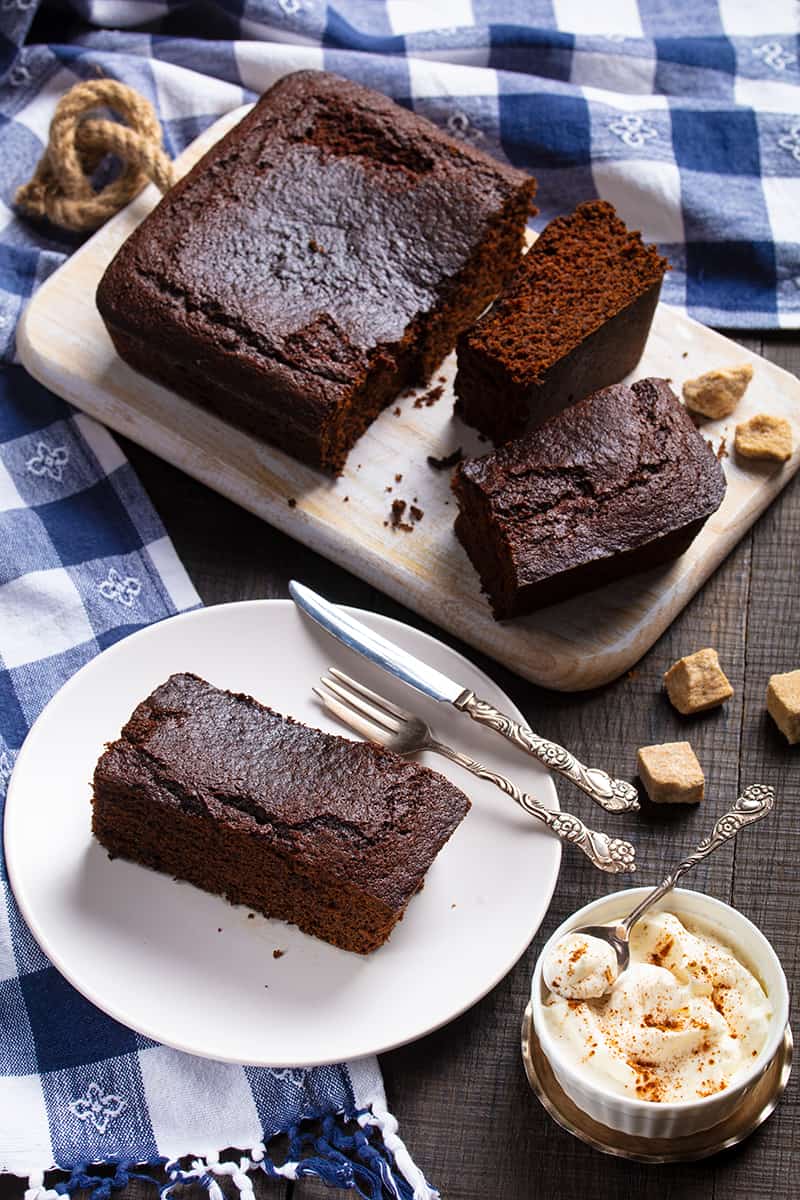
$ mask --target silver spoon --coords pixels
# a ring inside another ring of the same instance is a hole
[[[732,807],[717,821],[710,835],[700,842],[694,852],[676,866],[639,904],[628,916],[613,926],[588,926],[569,932],[596,938],[609,944],[615,953],[618,969],[617,978],[628,968],[630,961],[630,935],[634,926],[653,905],[673,888],[684,874],[726,842],[735,837],[742,828],[765,817],[773,808],[775,795],[774,788],[757,784],[748,786]]]

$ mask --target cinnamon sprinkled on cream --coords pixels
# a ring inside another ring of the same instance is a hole
[[[631,939],[631,964],[602,998],[570,999],[551,993],[544,1008],[549,1029],[597,1081],[613,1091],[656,1103],[705,1098],[725,1089],[748,1067],[767,1041],[772,1009],[759,981],[714,932],[697,924],[682,921],[672,914],[662,912],[648,917],[635,927]],[[572,959],[576,945],[561,960],[578,964],[582,956]]]

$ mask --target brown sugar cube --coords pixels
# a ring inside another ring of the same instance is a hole
[[[744,423],[737,425],[735,435],[735,449],[738,454],[747,458],[766,459],[783,463],[791,457],[793,447],[791,426],[787,420],[767,414],[757,414]]]
[[[655,803],[697,803],[704,798],[704,777],[702,769],[688,741],[642,747],[638,750],[637,761],[639,774],[650,799]]]
[[[730,415],[742,397],[753,376],[752,364],[744,363],[738,366],[710,371],[692,380],[686,381],[683,386],[683,397],[686,407],[693,412],[709,418],[716,419]]]
[[[797,744],[800,740],[800,669],[781,674],[773,674],[769,680],[767,692],[767,710],[790,744]]]
[[[710,709],[722,703],[733,695],[733,688],[721,668],[716,650],[712,648],[706,648],[677,660],[664,675],[664,682],[671,703],[684,716]]]

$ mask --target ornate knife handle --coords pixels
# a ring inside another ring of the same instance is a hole
[[[585,767],[576,757],[559,745],[540,737],[527,727],[519,724],[470,691],[466,690],[454,701],[455,707],[467,713],[473,720],[494,730],[536,759],[549,769],[569,779],[608,812],[634,811],[639,809],[638,793],[632,785],[624,780],[611,778],[603,769]]]
[[[567,812],[550,810],[541,805],[530,795],[522,792],[506,777],[492,772],[470,757],[439,742],[430,742],[429,748],[444,755],[478,777],[492,783],[508,795],[529,814],[544,824],[562,840],[573,844],[584,853],[594,866],[605,872],[616,874],[635,871],[635,847],[628,842],[589,828],[575,816]]]
[[[654,903],[674,888],[684,874],[726,842],[736,836],[742,828],[765,817],[773,809],[775,797],[774,789],[768,786],[756,784],[746,788],[733,805],[715,824],[710,834],[698,844],[694,852],[675,867],[665,878],[622,923],[627,932]]]

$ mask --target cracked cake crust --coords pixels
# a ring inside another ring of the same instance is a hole
[[[173,675],[136,708],[117,741],[110,745],[97,764],[94,777],[93,833],[112,855],[127,858],[296,925],[345,949],[368,953],[386,940],[440,850],[470,808],[468,798],[440,774],[376,746],[331,735],[281,715],[245,695],[222,691],[192,674]]]
[[[446,136],[435,126],[371,90],[324,72],[302,71],[283,78],[170,192],[124,243],[99,284],[96,303],[117,351],[131,366],[313,466],[339,473],[353,443],[403,387],[425,381],[464,330],[502,287],[518,263],[536,182],[530,177]]]
[[[723,499],[726,487],[723,469],[665,380],[647,378],[631,385],[606,387],[560,413],[539,428],[485,456],[460,463],[452,482],[459,506],[455,529],[480,577],[498,619],[517,616],[681,555]]]

